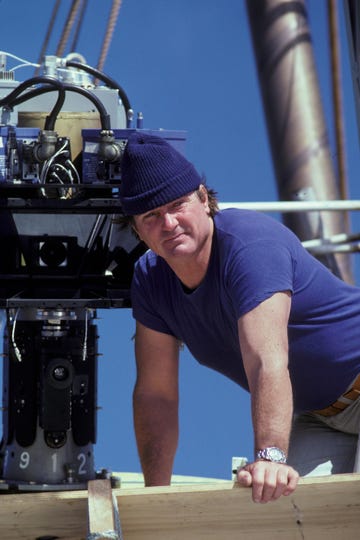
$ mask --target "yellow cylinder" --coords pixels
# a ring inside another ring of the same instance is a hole
[[[71,154],[71,158],[73,162],[77,159],[82,150],[82,144],[81,129],[101,129],[101,124],[98,112],[61,112],[57,117],[55,126],[55,130],[60,137],[66,137],[70,139]],[[43,129],[45,124],[46,118],[50,113],[47,112],[20,111],[18,114],[18,127],[36,127]]]

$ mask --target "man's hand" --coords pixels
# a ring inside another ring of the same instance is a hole
[[[254,502],[265,503],[276,500],[282,495],[286,496],[292,494],[298,484],[299,474],[293,468],[287,465],[268,461],[259,460],[248,464],[244,467],[238,470],[237,477],[239,484],[248,487],[252,487],[252,496]]]

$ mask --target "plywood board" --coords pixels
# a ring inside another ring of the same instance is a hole
[[[117,498],[124,540],[243,540],[339,540],[359,537],[360,523],[360,475],[353,474],[309,479],[302,479],[294,495],[269,504],[263,505],[252,503],[249,489],[239,487],[230,482],[151,488],[118,489],[114,491]],[[0,504],[0,539],[5,540],[33,540],[48,536],[64,540],[85,540],[87,535],[87,491],[72,492],[1,495]]]

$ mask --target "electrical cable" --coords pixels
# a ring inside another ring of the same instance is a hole
[[[15,72],[18,69],[25,67],[33,66],[36,67],[40,67],[40,64],[31,63],[27,62],[23,62],[25,63],[19,64],[10,69],[9,70],[10,74],[11,72]]]
[[[73,177],[71,172],[69,169],[73,170],[72,171],[75,175],[76,179],[76,183],[80,184],[80,179],[79,174],[76,168],[73,163],[69,158],[65,163],[68,167],[69,173],[73,179]],[[74,178],[72,182],[73,184],[74,180]]]
[[[85,362],[87,358],[87,354],[88,334],[88,316],[89,308],[85,308],[85,318],[84,337],[83,346],[82,357],[82,361]]]
[[[19,308],[17,308],[16,312],[13,318],[12,330],[11,335],[11,340],[14,352],[16,357],[19,362],[22,362],[22,357],[21,352],[16,343],[15,338],[15,331],[17,320],[19,313]]]
[[[48,174],[49,170],[53,163],[59,156],[59,155],[65,151],[68,144],[68,141],[66,140],[61,148],[58,149],[50,158],[46,160],[42,169],[39,180],[42,185],[46,182],[46,178]]]
[[[0,55],[2,54],[8,57],[19,61],[23,63],[21,66],[22,67],[23,66],[32,66],[39,67],[39,64],[33,63],[17,56],[11,53],[4,51],[0,50]],[[13,71],[19,67],[20,67],[20,66],[16,66],[16,67],[10,69],[9,71]]]

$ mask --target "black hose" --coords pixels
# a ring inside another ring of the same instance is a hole
[[[48,91],[58,90],[58,98],[50,114],[46,117],[44,129],[47,130],[54,131],[55,124],[56,120],[65,100],[65,90],[63,84],[55,78],[43,76],[34,77],[23,82],[9,94],[0,100],[0,106],[13,107],[17,104],[28,100],[34,97],[31,90],[30,90],[24,95],[19,98],[18,96],[22,94],[27,89],[35,84],[46,83],[49,87],[42,87]]]
[[[65,89],[63,88],[59,92],[59,96],[50,114],[46,118],[45,122],[44,129],[54,131],[55,127],[55,123],[58,115],[62,107],[65,100]],[[51,91],[55,91],[55,88],[48,86],[44,86],[29,91],[22,95],[21,95],[11,102],[11,106],[15,107],[22,103],[32,99],[38,96]]]
[[[129,101],[128,97],[122,87],[113,79],[98,70],[97,69],[86,64],[70,60],[66,62],[66,66],[76,68],[84,71],[92,75],[107,84],[110,88],[118,90],[118,93],[127,113],[132,108]]]
[[[28,91],[27,93],[20,96],[15,99],[11,104],[12,107],[15,107],[22,103],[39,96],[40,95],[53,91],[55,89],[49,86],[42,86]]]
[[[25,90],[33,85],[42,83],[46,83],[50,85],[54,86],[60,91],[63,86],[62,83],[55,78],[51,77],[43,76],[37,76],[39,77],[34,77],[23,82],[18,85],[14,90],[4,97],[5,98],[0,99],[0,106],[11,106],[15,98]]]
[[[55,123],[57,119],[59,113],[63,106],[65,99],[65,91],[64,86],[59,92],[58,98],[52,110],[48,116],[47,116],[45,121],[44,130],[54,131],[55,129]]]
[[[100,116],[101,128],[104,130],[111,130],[110,116],[104,106],[100,99],[89,90],[70,84],[63,84],[65,91],[72,91],[78,93],[82,95],[88,99],[94,104],[98,111]]]
[[[101,101],[89,90],[69,84],[62,84],[64,91],[71,91],[76,92],[81,94],[91,101],[95,106],[99,112],[101,124],[101,128],[104,130],[111,130],[110,117],[107,112]],[[45,86],[43,87],[28,91],[25,96],[21,96],[12,102],[12,105],[15,106],[27,100],[38,96],[54,90],[50,87]]]

